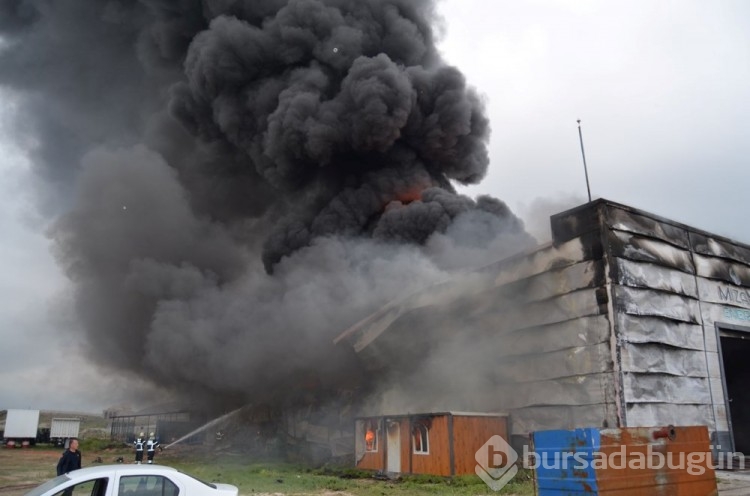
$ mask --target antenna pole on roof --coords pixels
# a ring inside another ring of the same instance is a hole
[[[588,175],[586,162],[583,141],[581,127],[580,123],[582,122],[578,118],[577,122],[582,155],[587,188],[588,196],[588,201],[591,202],[591,194]]]

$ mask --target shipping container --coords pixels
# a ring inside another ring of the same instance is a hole
[[[717,496],[717,484],[714,470],[711,465],[711,451],[707,426],[693,426],[679,427],[667,427],[609,429],[587,428],[568,430],[537,431],[532,434],[533,460],[527,461],[535,470],[537,496],[584,495],[648,496],[653,495],[680,496]]]
[[[355,420],[355,448],[357,468],[397,474],[426,474],[444,476],[475,474],[477,452],[484,447],[493,436],[499,436],[507,443],[507,415],[490,413],[442,412],[434,413],[363,417]]]

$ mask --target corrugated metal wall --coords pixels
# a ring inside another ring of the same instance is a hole
[[[593,238],[584,234],[555,246],[547,246],[529,255],[513,258],[483,269],[484,274],[494,274],[493,288],[485,292],[482,297],[460,302],[460,312],[480,315],[471,319],[467,331],[487,337],[480,345],[496,350],[497,359],[494,363],[492,404],[484,405],[486,409],[504,411],[510,414],[511,432],[524,438],[530,431],[558,426],[566,429],[587,426],[617,425],[614,362],[610,344],[612,325],[608,318],[608,305],[601,248]],[[482,304],[482,298],[490,298],[493,304]]]
[[[623,384],[624,424],[628,426],[646,426],[667,424],[688,425],[709,423],[709,428],[714,429],[709,387],[707,359],[695,270],[687,230],[609,205],[602,205],[614,289],[616,330]],[[661,334],[652,332],[654,324]]]
[[[571,223],[574,217],[594,217],[600,225],[613,294],[617,368],[621,377],[620,399],[623,406],[623,425],[634,426],[706,424],[715,433],[714,440],[724,444],[723,451],[728,450],[729,428],[717,339],[717,325],[750,325],[750,299],[741,296],[750,286],[750,248],[727,239],[624,206],[603,201],[589,207],[589,212],[562,213],[552,222],[562,240],[575,230],[572,225],[581,225],[580,218]]]

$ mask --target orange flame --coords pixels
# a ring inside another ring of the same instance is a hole
[[[369,428],[366,432],[365,437],[366,445],[368,450],[372,450],[374,448],[375,434],[373,430]]]
[[[396,194],[396,200],[404,204],[407,204],[417,200],[422,200],[422,192],[423,188],[415,186],[403,191],[401,191]]]

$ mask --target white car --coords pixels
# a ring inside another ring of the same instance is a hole
[[[238,496],[238,488],[232,485],[217,483],[206,483],[166,465],[106,465],[89,467],[73,471],[50,480],[26,493],[25,496]]]

